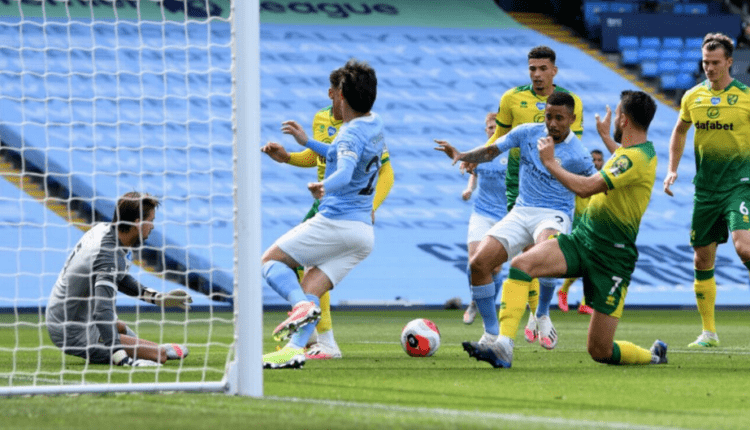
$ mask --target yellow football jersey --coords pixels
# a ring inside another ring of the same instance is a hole
[[[313,118],[313,139],[327,144],[331,144],[343,122],[334,118],[331,105],[318,111]],[[325,157],[316,156],[318,172],[317,173],[318,181],[322,181],[325,176]]]
[[[711,90],[710,81],[705,81],[686,92],[681,101],[680,117],[683,121],[695,124],[694,150],[695,152],[696,174],[692,182],[699,188],[715,191],[725,191],[738,185],[750,183],[750,88],[734,79],[725,89],[718,91]]]
[[[649,203],[656,176],[657,158],[653,143],[647,142],[625,148],[619,147],[599,172],[605,180],[608,190],[592,196],[577,228],[586,230],[587,243],[593,247],[612,247],[625,250],[631,250],[637,255],[635,243],[642,217]]]

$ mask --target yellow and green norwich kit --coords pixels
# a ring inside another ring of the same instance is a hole
[[[657,158],[652,142],[643,143],[625,148],[619,147],[599,172],[605,180],[608,190],[592,196],[576,229],[585,231],[584,237],[591,248],[600,247],[620,249],[637,255],[635,244],[641,219],[649,203],[656,173]]]
[[[496,117],[497,130],[487,143],[492,143],[498,138],[502,136],[520,124],[545,122],[545,105],[548,97],[537,95],[530,84],[509,89],[502,95]],[[512,208],[518,195],[520,149],[514,148],[509,151],[508,158],[508,166],[506,174],[506,190],[508,209]],[[575,111],[576,119],[570,128],[580,140],[583,132],[583,113],[582,102],[578,96],[556,85],[554,91],[569,93],[575,100]]]
[[[711,90],[710,82],[706,80],[688,91],[681,100],[680,120],[695,124],[694,149],[695,153],[696,171],[693,183],[699,188],[716,191],[728,190],[740,184],[750,183],[750,89],[735,79],[725,89],[718,91]]]
[[[318,111],[313,118],[313,139],[327,144],[331,144],[343,122],[334,118],[331,105]],[[325,158],[317,155],[318,181],[322,181],[325,176]]]

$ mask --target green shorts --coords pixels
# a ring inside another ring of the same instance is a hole
[[[315,199],[313,204],[311,208],[305,216],[302,221],[303,222],[304,222],[311,218],[316,214],[317,214],[319,209],[320,201],[319,199]]]
[[[728,241],[729,231],[750,229],[750,186],[742,185],[727,191],[722,192],[703,190],[696,187],[695,191],[693,212],[692,216],[690,243],[693,247],[705,246],[715,242],[719,245]]]
[[[567,264],[567,272],[565,278],[583,277],[584,293],[586,303],[597,311],[617,318],[621,317],[631,275],[634,271],[638,253],[633,250],[622,250],[607,246],[598,246],[593,249],[583,240],[581,230],[575,230],[569,235],[560,234],[556,237]]]

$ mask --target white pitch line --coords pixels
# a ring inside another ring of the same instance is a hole
[[[688,430],[683,428],[639,425],[630,423],[578,420],[572,419],[544,417],[515,414],[438,408],[412,407],[373,403],[363,403],[316,399],[306,399],[291,397],[266,396],[264,399],[283,402],[315,404],[333,407],[344,407],[362,409],[375,409],[387,412],[410,413],[416,413],[433,416],[437,415],[463,418],[487,420],[491,419],[511,422],[515,423],[522,422],[537,424],[546,424],[558,426],[563,425],[573,428],[590,428],[636,430]]]

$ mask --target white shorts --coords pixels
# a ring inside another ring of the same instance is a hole
[[[498,223],[498,219],[485,216],[472,212],[469,222],[467,240],[467,244],[474,242],[480,242],[487,233],[494,225]]]
[[[374,233],[373,226],[360,221],[340,220],[332,220],[317,213],[314,217],[300,224],[285,234],[276,241],[275,245],[301,265],[305,267],[316,267],[325,273],[335,287],[359,262],[364,260],[371,252],[374,246]]]
[[[503,219],[489,230],[486,234],[495,238],[502,243],[508,254],[508,261],[519,254],[529,245],[535,243],[535,238],[545,229],[553,229],[563,233],[569,233],[571,226],[570,217],[564,212],[552,209],[523,207],[514,207]]]

